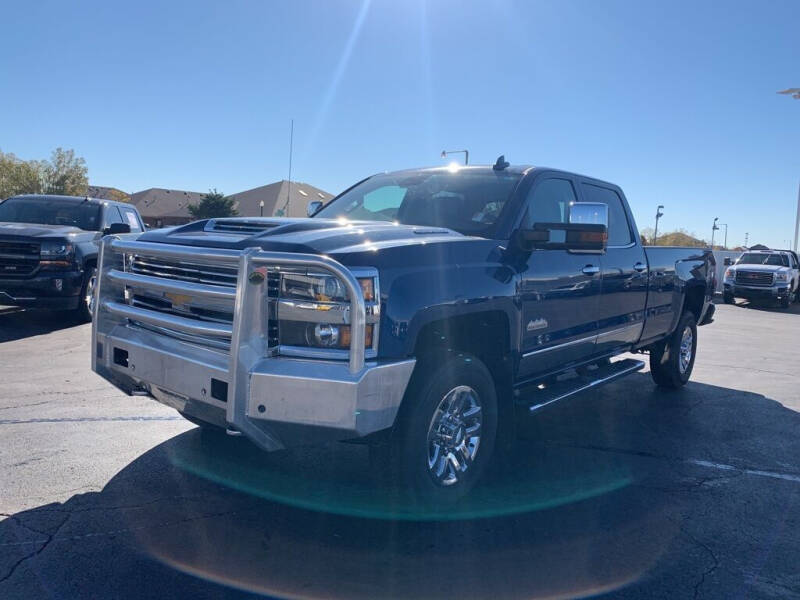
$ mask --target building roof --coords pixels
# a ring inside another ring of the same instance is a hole
[[[321,201],[326,203],[332,199],[333,195],[309,184],[301,182],[289,182],[284,180],[230,195],[235,201],[235,206],[240,216],[257,216],[261,215],[260,202],[264,202],[263,216],[303,217],[307,216],[307,204],[312,201]]]
[[[117,188],[104,186],[89,185],[87,189],[87,196],[94,198],[118,201],[129,201],[131,195]]]
[[[311,201],[317,200],[327,203],[334,195],[302,182],[291,182],[291,189],[287,180],[277,182],[230,195],[235,201],[234,206],[240,216],[250,217],[261,215],[260,202],[264,202],[263,216],[274,216],[278,211],[288,208],[282,216],[295,217],[306,217],[307,204]],[[188,204],[198,204],[206,193],[160,188],[151,188],[131,194],[130,202],[135,205],[143,217],[151,219],[166,218],[192,218],[188,210]],[[289,199],[287,207],[287,193]]]
[[[162,188],[151,188],[131,194],[130,202],[136,206],[142,216],[146,218],[192,218],[187,208],[189,204],[198,204],[203,197],[204,193],[179,190],[173,190]]]

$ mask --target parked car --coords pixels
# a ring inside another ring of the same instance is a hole
[[[796,253],[786,250],[752,250],[744,253],[725,271],[723,295],[724,302],[729,304],[734,302],[736,297],[752,300],[765,300],[778,301],[783,308],[788,308],[791,302],[800,299],[800,262]]]
[[[144,231],[143,222],[135,207],[128,204],[83,197],[48,195],[24,195],[9,198],[0,203],[0,304],[7,305],[71,311],[85,321],[91,320],[99,243],[102,237],[109,234],[118,234]]]
[[[627,352],[649,352],[652,377],[659,386],[678,389],[689,380],[697,351],[697,326],[712,321],[713,257],[709,250],[693,248],[644,248],[623,192],[615,185],[561,170],[511,166],[501,158],[495,166],[419,169],[370,176],[324,206],[312,205],[313,219],[213,219],[143,235],[138,241],[109,240],[103,244],[92,350],[93,369],[125,392],[149,395],[206,428],[218,427],[245,436],[266,451],[323,440],[361,440],[370,444],[371,463],[416,497],[448,502],[466,493],[486,469],[496,444],[512,439],[516,420],[560,400],[644,368],[638,359],[609,360]]]

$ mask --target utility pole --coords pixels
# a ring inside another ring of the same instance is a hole
[[[720,228],[717,226],[717,222],[719,218],[720,217],[715,217],[713,222],[712,229],[711,249],[713,250],[714,244],[715,232]]]
[[[800,185],[798,191],[798,197],[795,229],[793,250],[797,252],[799,247],[800,225]],[[779,94],[787,95],[795,99],[800,100],[800,88],[790,88],[777,92]]]
[[[727,240],[728,228],[728,224],[723,224],[721,225],[725,227],[724,240],[723,249],[727,250]]]
[[[748,243],[749,238],[749,234],[747,231],[745,234],[745,242],[744,246],[746,250],[747,249],[749,248]]]
[[[658,224],[659,220],[663,215],[662,209],[665,207],[662,205],[658,205],[656,214],[655,219],[655,225],[653,239],[653,244],[655,247],[656,243],[658,230]]]

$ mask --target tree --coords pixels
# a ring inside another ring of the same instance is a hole
[[[193,217],[197,219],[202,219],[228,217],[237,216],[238,212],[235,207],[235,199],[224,195],[215,188],[206,194],[197,205],[188,205],[188,210]]]
[[[53,151],[50,161],[43,162],[43,192],[51,194],[76,195],[86,195],[88,186],[88,171],[85,160],[81,157],[76,157],[73,149],[65,150],[60,147]]]
[[[16,195],[37,193],[41,193],[41,164],[37,161],[24,161],[9,153],[0,152],[0,200]]]

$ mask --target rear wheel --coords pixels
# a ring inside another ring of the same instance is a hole
[[[686,384],[690,377],[695,360],[697,343],[697,330],[694,315],[690,312],[684,312],[674,332],[666,341],[658,343],[650,352],[650,365],[651,375],[655,383],[661,387],[676,389]]]
[[[405,396],[397,422],[387,445],[371,447],[371,461],[373,470],[387,470],[393,484],[419,502],[445,505],[456,501],[465,495],[477,482],[491,458],[494,449],[498,422],[497,398],[493,379],[487,368],[478,358],[468,354],[458,354],[420,361]]]

